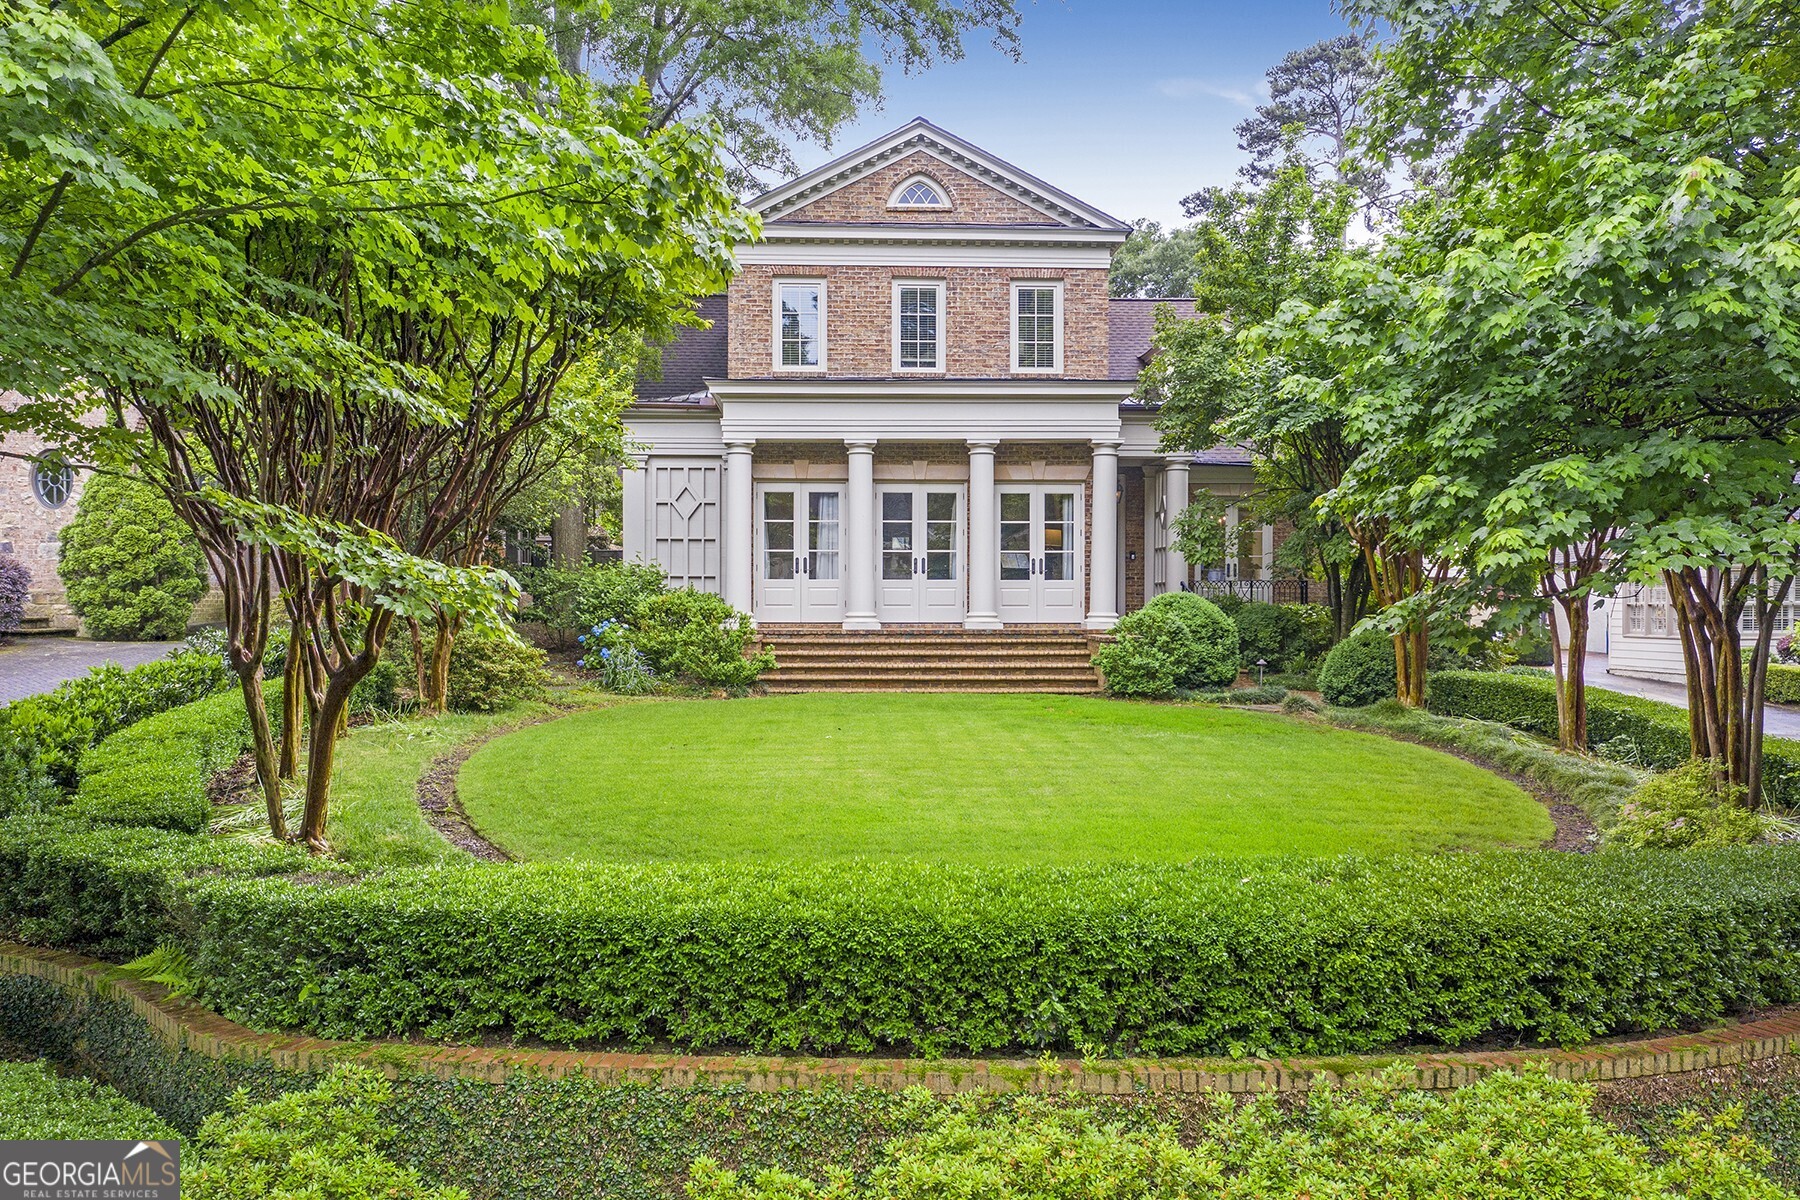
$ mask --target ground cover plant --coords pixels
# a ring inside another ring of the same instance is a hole
[[[1310,1200],[1326,1196],[1605,1200],[1703,1195],[1751,1200],[1781,1200],[1792,1195],[1762,1175],[1770,1153],[1738,1133],[1730,1114],[1711,1124],[1694,1118],[1680,1125],[1656,1150],[1601,1120],[1592,1112],[1593,1088],[1529,1073],[1493,1075],[1447,1096],[1419,1093],[1391,1079],[1361,1077],[1345,1088],[1321,1087],[1290,1111],[1268,1096],[1242,1104],[1217,1096],[1193,1129],[1127,1123],[1110,1114],[1032,1097],[1005,1105],[977,1095],[940,1104],[917,1096],[919,1130],[890,1140],[866,1182],[838,1169],[821,1181],[776,1170],[745,1179],[704,1159],[692,1170],[691,1200],[919,1200],[947,1196],[1002,1196],[1012,1200],[1101,1197],[1111,1200]]]
[[[459,796],[477,828],[520,858],[618,861],[819,861],[863,856],[985,863],[1177,862],[1203,856],[1533,847],[1552,832],[1541,804],[1487,772],[1437,753],[1278,717],[1201,707],[1127,704],[1094,698],[1018,695],[811,694],[722,703],[691,701],[623,705],[529,728],[494,740],[475,753],[459,775]]]
[[[79,1139],[119,1140],[162,1139],[176,1136],[175,1131],[161,1116],[127,1099],[111,1088],[83,1078],[58,1075],[43,1060],[0,1061],[0,1140],[46,1140]]]

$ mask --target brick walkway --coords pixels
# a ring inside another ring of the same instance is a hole
[[[112,662],[129,668],[164,657],[178,642],[105,642],[54,636],[19,636],[0,648],[0,704],[49,691],[62,682],[84,675],[93,667]]]

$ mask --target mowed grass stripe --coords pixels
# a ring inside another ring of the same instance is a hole
[[[1553,832],[1544,807],[1508,781],[1440,752],[1289,717],[1200,706],[1129,703],[1094,697],[824,693],[721,701],[646,702],[583,713],[505,735],[476,752],[461,772],[458,795],[482,833],[521,858],[611,861],[832,860],[856,857],[985,863],[1072,864],[1099,861],[1181,861],[1213,855],[1376,853],[1537,846]]]

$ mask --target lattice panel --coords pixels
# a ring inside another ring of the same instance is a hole
[[[649,467],[650,548],[653,559],[667,570],[671,585],[712,592],[720,591],[722,470],[718,463],[666,463],[653,460]]]

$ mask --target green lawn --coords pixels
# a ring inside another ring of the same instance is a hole
[[[1102,860],[1180,861],[1207,855],[1419,851],[1533,846],[1552,835],[1545,808],[1514,785],[1453,757],[1419,747],[1288,717],[1199,706],[1151,705],[1094,698],[1023,695],[812,694],[727,701],[645,702],[578,714],[497,738],[464,766],[458,788],[465,809],[482,833],[523,859],[706,860],[888,858],[1062,864]]]

